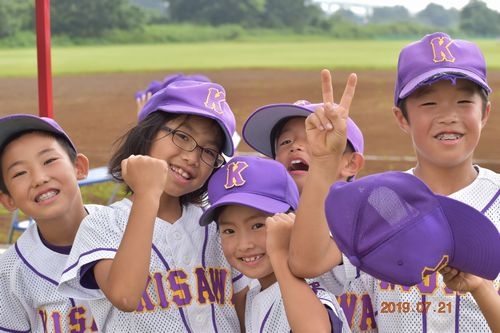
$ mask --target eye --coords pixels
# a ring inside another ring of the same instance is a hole
[[[26,174],[26,171],[22,170],[24,171],[19,171],[15,172],[12,176],[12,178],[15,178],[23,175]]]
[[[51,158],[47,159],[44,163],[44,165],[50,164],[56,161],[58,159],[56,158]]]
[[[425,102],[420,104],[422,105],[420,106],[433,106],[437,104],[434,102]]]
[[[287,145],[292,143],[292,140],[290,139],[284,139],[278,142],[278,146],[282,146]]]
[[[255,229],[259,229],[265,227],[265,224],[263,223],[255,223],[252,227],[252,229],[257,230]]]
[[[211,158],[209,159],[216,160],[218,156],[218,152],[212,149],[208,148],[203,148],[203,153],[207,156]]]
[[[175,132],[175,136],[179,139],[185,142],[187,142],[191,141],[191,138],[187,134],[180,131],[176,131],[178,132]]]
[[[234,234],[234,230],[230,228],[221,228],[220,231],[221,234],[225,234],[227,235]]]

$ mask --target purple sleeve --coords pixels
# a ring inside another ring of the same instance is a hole
[[[93,271],[94,266],[97,262],[92,262],[82,266],[80,270],[80,285],[88,289],[100,289],[95,279],[95,277]]]

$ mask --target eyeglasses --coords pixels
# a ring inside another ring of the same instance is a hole
[[[201,152],[201,160],[206,164],[213,168],[218,168],[225,164],[225,159],[220,153],[213,149],[201,147],[192,136],[180,130],[169,128],[165,126],[161,128],[161,129],[168,133],[165,136],[172,134],[172,142],[178,147],[185,151],[193,152],[198,147]]]

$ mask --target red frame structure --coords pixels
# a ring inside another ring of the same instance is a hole
[[[51,61],[51,42],[50,19],[50,0],[36,0],[35,4],[37,45],[37,58],[38,80],[39,115],[41,116],[53,118],[53,99],[52,84]]]

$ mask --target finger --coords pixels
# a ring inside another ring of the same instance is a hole
[[[341,115],[342,116],[346,118],[348,117],[349,108],[350,108],[355,92],[355,90],[357,82],[357,76],[355,73],[351,73],[346,84],[343,95],[342,95],[340,103],[341,109],[346,113]]]
[[[323,103],[325,104],[329,103],[333,104],[334,103],[333,90],[331,74],[329,70],[325,69],[324,68],[321,72],[322,91]]]
[[[306,131],[309,130],[317,129],[321,130],[321,131],[325,129],[317,113],[316,112],[311,114],[306,118]]]

